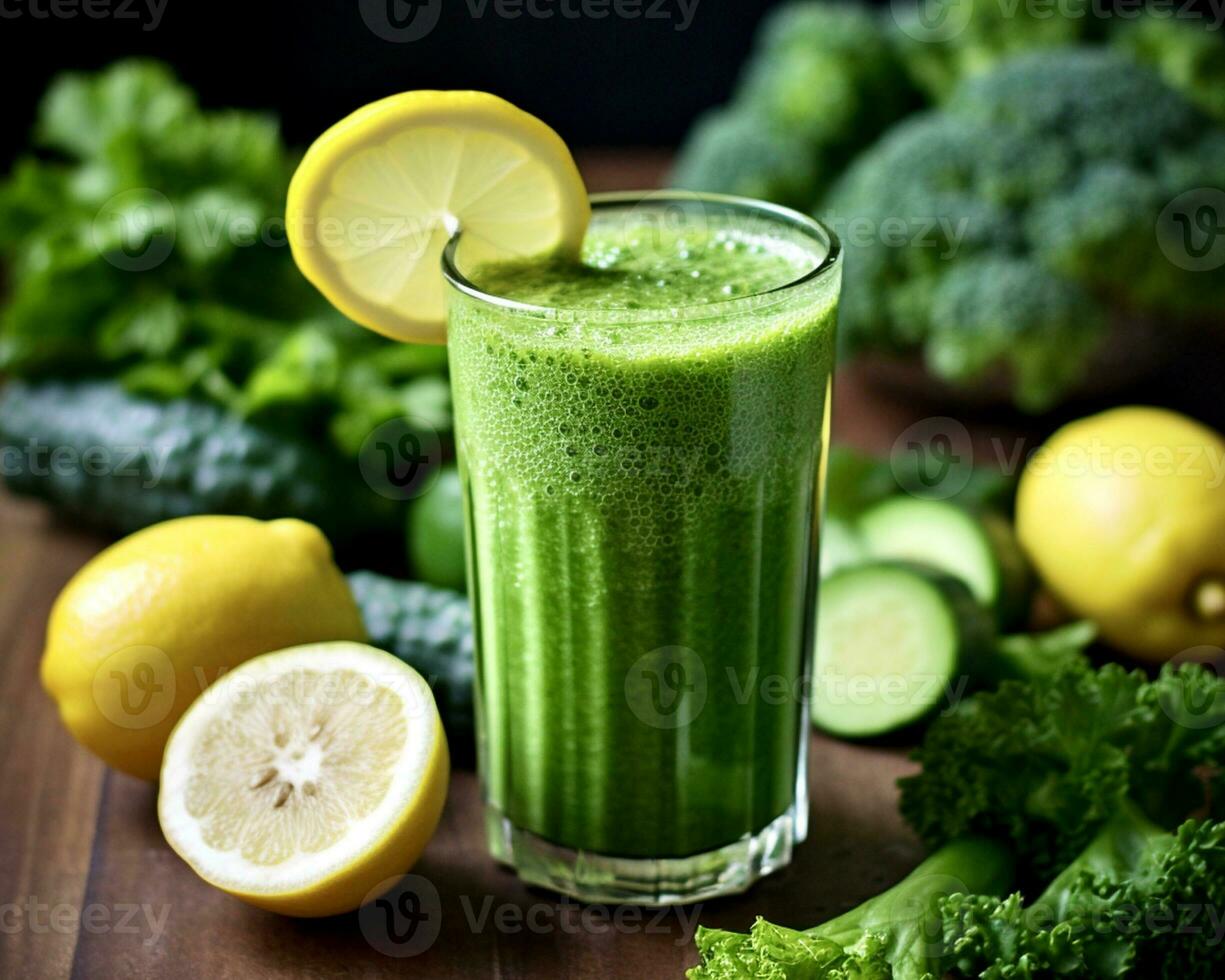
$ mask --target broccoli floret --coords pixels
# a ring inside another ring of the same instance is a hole
[[[855,5],[813,0],[784,6],[765,20],[735,99],[771,124],[802,134],[822,156],[822,177],[844,162],[850,152],[874,139],[882,130],[917,105],[917,94],[910,87],[880,19],[868,9]]]
[[[1100,29],[1094,17],[1069,17],[1047,8],[1023,4],[1009,5],[993,0],[914,0],[913,6],[893,3],[896,47],[915,82],[935,101],[945,100],[963,79],[987,72],[1006,59],[1029,50],[1064,46],[1094,39]]]
[[[671,185],[682,189],[714,191],[766,200],[801,209],[812,207],[816,185],[816,162],[806,141],[792,133],[763,126],[759,119],[742,109],[714,109],[700,118],[689,135],[671,175]]]
[[[784,5],[765,20],[730,106],[703,118],[686,141],[671,183],[692,190],[744,193],[746,188],[769,188],[766,199],[809,210],[851,157],[919,103],[918,93],[910,83],[890,43],[883,21],[874,13],[855,5],[808,0]]]
[[[1149,11],[1144,17],[1120,19],[1113,24],[1112,42],[1139,61],[1155,68],[1164,80],[1217,119],[1225,121],[1225,46],[1220,39],[1220,27],[1206,17],[1190,19],[1178,15],[1178,11]]]
[[[689,980],[783,980],[802,977],[806,980],[927,980],[941,976],[949,965],[948,948],[943,941],[942,900],[959,893],[996,897],[1012,885],[1012,861],[1006,848],[988,840],[969,838],[943,846],[894,887],[821,926],[802,932],[774,925],[759,918],[747,935],[700,927],[696,941],[703,963],[688,972]]]
[[[1151,822],[1134,806],[1126,803],[1034,902],[1026,906],[1020,892],[1001,900],[985,896],[954,895],[941,900],[946,945],[952,950],[956,974],[994,980],[1014,977],[1061,976],[1100,978],[1131,976],[1211,980],[1225,963],[1225,945],[1210,911],[1220,909],[1225,901],[1225,823],[1188,821],[1172,833]]]
[[[971,382],[1001,364],[1011,371],[1011,396],[1020,407],[1038,412],[1054,404],[1081,381],[1116,318],[1157,322],[1210,316],[1225,304],[1225,279],[1168,259],[1159,235],[1162,211],[1188,189],[1216,186],[1225,165],[1225,130],[1150,72],[1111,49],[1071,48],[1029,53],[962,84],[942,107],[905,120],[853,163],[821,209],[847,246],[841,335],[845,350],[920,351],[932,373],[951,382]]]

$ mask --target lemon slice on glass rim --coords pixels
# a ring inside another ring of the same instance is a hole
[[[449,780],[448,748],[430,687],[418,673],[388,653],[357,643],[335,642],[297,647],[260,656],[224,674],[194,701],[172,732],[163,759],[158,804],[159,821],[168,843],[205,881],[253,905],[289,915],[322,916],[351,911],[387,888],[414,864],[439,823]]]
[[[569,149],[554,131],[538,119],[491,94],[469,91],[413,91],[386,98],[357,110],[321,135],[304,156],[289,187],[286,220],[290,245],[300,270],[341,312],[366,327],[401,341],[445,342],[445,287],[441,269],[441,253],[451,237],[462,229],[461,256],[464,265],[562,251],[578,254],[590,215],[587,193]]]

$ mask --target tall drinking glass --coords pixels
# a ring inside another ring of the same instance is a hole
[[[819,506],[829,410],[840,265],[838,241],[817,222],[786,209],[744,199],[673,193],[595,197],[583,268],[532,271],[464,269],[462,233],[443,257],[449,292],[448,342],[467,530],[468,575],[476,632],[478,749],[491,850],[525,879],[590,901],[681,902],[736,891],[785,864],[807,831],[806,698],[813,641]]]

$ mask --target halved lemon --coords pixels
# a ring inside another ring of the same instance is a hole
[[[416,91],[396,95],[363,107],[330,128],[309,148],[290,184],[286,221],[293,255],[303,273],[343,314],[376,331],[404,341],[441,342],[445,341],[445,292],[439,259],[449,239],[460,229],[463,264],[580,249],[590,214],[587,193],[570,152],[558,135],[542,121],[488,93],[463,91]]]
[[[229,672],[198,697],[176,726],[165,749],[158,803],[159,821],[168,843],[206,881],[253,905],[293,916],[324,916],[357,909],[375,888],[405,873],[420,855],[439,822],[450,777],[447,742],[429,686],[419,674],[389,654],[361,644],[338,642],[296,647],[258,657]]]

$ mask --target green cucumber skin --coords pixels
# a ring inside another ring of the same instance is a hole
[[[945,508],[960,515],[959,519],[969,522],[981,536],[990,564],[991,576],[994,582],[994,599],[988,603],[1000,628],[1008,629],[1023,623],[1028,615],[1032,593],[1032,578],[1028,565],[1008,521],[994,512],[973,510],[954,502],[894,496],[871,507],[862,515],[858,523],[868,551],[885,560],[896,559],[896,555],[890,554],[887,542],[881,547],[871,529],[875,526],[877,534],[886,538],[889,534],[880,532],[880,522],[897,521],[899,512],[911,520],[920,520],[924,509],[935,510]],[[925,555],[908,555],[904,560],[924,562]],[[934,559],[927,564],[938,567]]]
[[[303,439],[259,426],[211,404],[186,400],[159,402],[130,395],[115,381],[29,383],[15,380],[0,388],[0,472],[11,492],[43,499],[71,518],[100,530],[125,534],[168,519],[197,514],[237,514],[264,520],[293,516],[317,525],[338,546],[371,532],[396,531],[399,517],[394,505],[364,485],[358,469]],[[56,457],[67,463],[49,465]]]
[[[960,640],[956,667],[953,676],[955,683],[966,680],[959,693],[968,693],[977,678],[994,656],[998,634],[994,617],[974,597],[966,585],[956,577],[921,564],[902,562],[897,564],[910,570],[923,577],[938,590],[951,609]]]
[[[471,761],[474,751],[474,653],[471,608],[465,594],[416,582],[405,582],[365,570],[348,575],[348,582],[362,616],[371,644],[389,652],[416,670],[430,683],[447,734],[453,759],[463,765]]]
[[[1034,576],[1009,521],[1002,516],[992,512],[978,512],[974,514],[987,536],[999,567],[1000,583],[1000,592],[995,611],[999,627],[1004,630],[1023,627],[1029,622],[1034,588]]]
[[[976,599],[962,580],[943,571],[915,562],[892,560],[884,562],[879,560],[843,569],[834,573],[823,585],[845,576],[863,576],[879,570],[901,570],[914,575],[935,589],[948,609],[954,625],[957,641],[952,667],[946,681],[946,689],[953,698],[961,699],[974,688],[976,678],[991,661],[995,649],[997,634],[994,618]],[[829,733],[848,740],[872,740],[918,729],[947,706],[938,700],[922,713],[893,725],[869,727],[856,732],[840,729]],[[814,725],[822,727],[814,712]],[[822,613],[818,605],[818,619]]]

